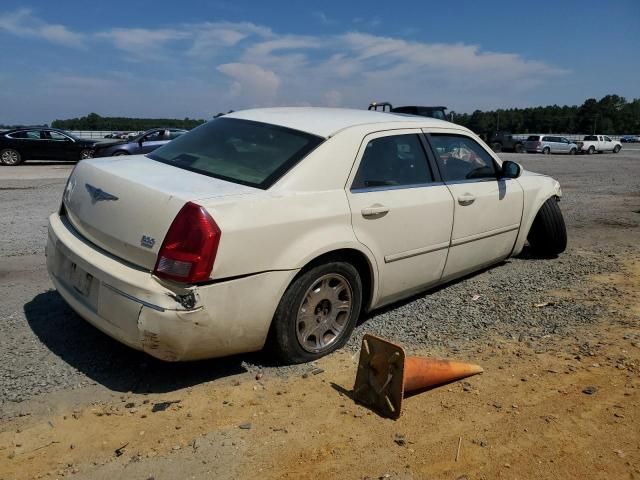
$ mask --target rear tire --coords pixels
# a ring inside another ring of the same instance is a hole
[[[561,253],[566,249],[567,243],[567,238],[566,227],[562,213],[560,209],[556,197],[550,198],[542,205],[535,218],[528,235],[528,240],[533,251],[542,256],[548,257],[557,255]]]
[[[14,166],[18,165],[24,161],[21,155],[17,150],[10,148],[5,148],[0,153],[0,163],[7,166]]]
[[[515,152],[518,153],[525,153],[525,148],[523,144],[521,143],[519,143],[515,145]]]
[[[502,144],[499,143],[499,142],[495,142],[491,144],[491,147],[494,152],[498,153],[502,151]]]
[[[590,146],[587,151],[587,154],[591,155],[595,153],[595,149],[594,146]]]
[[[125,151],[117,151],[112,155],[115,156],[124,156],[129,155],[129,153]]]
[[[550,149],[549,147],[545,147],[544,149],[543,147],[542,154],[546,155],[549,155],[550,153]]]
[[[363,291],[361,278],[356,268],[348,263],[336,261],[316,266],[301,274],[290,284],[280,301],[274,316],[269,337],[269,346],[282,362],[291,364],[313,361],[342,347],[348,340],[360,315],[362,305]],[[331,325],[334,331],[324,325]]]

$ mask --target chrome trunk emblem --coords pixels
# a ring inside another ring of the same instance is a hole
[[[118,197],[108,193],[99,188],[93,186],[89,184],[85,184],[86,189],[90,195],[92,200],[92,204],[101,201],[114,201],[118,200]]]

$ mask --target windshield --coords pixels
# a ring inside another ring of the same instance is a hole
[[[177,167],[229,181],[264,189],[268,188],[324,140],[320,137],[290,129],[260,122],[227,118],[218,118],[196,128],[154,151],[148,157]]]

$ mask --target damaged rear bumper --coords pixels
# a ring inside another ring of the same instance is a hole
[[[145,270],[131,265],[98,249],[82,238],[64,218],[54,213],[49,219],[49,231],[46,251],[48,272],[58,292],[79,315],[105,333],[124,344],[166,361],[192,360],[225,356],[238,353],[260,350],[263,346],[277,305],[284,291],[297,272],[293,270],[266,272],[211,284],[184,288],[162,282]]]

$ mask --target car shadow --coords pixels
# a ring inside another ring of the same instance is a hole
[[[164,393],[246,372],[243,361],[253,364],[261,364],[260,354],[250,354],[203,361],[172,363],[162,361],[123,345],[100,331],[81,318],[71,309],[57,292],[53,290],[38,295],[24,305],[24,312],[31,329],[42,343],[59,358],[91,379],[113,391],[141,393]]]

